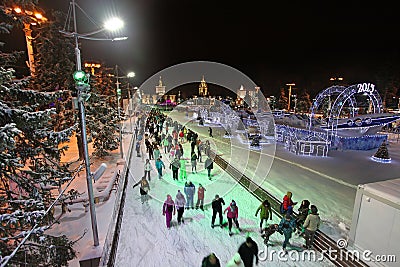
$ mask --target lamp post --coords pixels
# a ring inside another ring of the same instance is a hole
[[[78,34],[77,30],[76,11],[76,5],[75,0],[72,0],[71,4],[72,6],[73,26],[74,32],[72,33],[63,31],[59,31],[75,39],[76,70],[74,74],[74,78],[76,81],[76,88],[78,96],[78,107],[80,115],[80,119],[81,125],[80,124],[84,157],[86,173],[86,177],[88,194],[93,236],[94,246],[98,246],[99,242],[96,216],[92,180],[93,176],[90,170],[90,163],[86,130],[85,109],[84,102],[88,99],[89,93],[88,95],[89,86],[87,77],[82,70],[81,58],[78,40],[79,38],[95,40],[117,40],[115,39],[106,39],[90,38],[91,35],[98,33],[110,28],[112,24],[115,25],[116,21],[108,21],[102,29],[86,34]],[[119,21],[120,26],[122,26]]]
[[[288,102],[288,106],[287,107],[289,113],[290,111],[290,106],[291,98],[291,94],[292,86],[296,86],[295,85],[294,83],[289,83],[285,85],[289,86]]]
[[[117,103],[118,117],[120,125],[119,130],[120,155],[122,159],[123,158],[123,154],[122,137],[122,133],[121,110],[121,104],[120,106],[121,98],[121,90],[119,86],[121,84],[118,79],[125,78],[132,78],[136,75],[135,74],[134,72],[129,72],[127,76],[117,76],[119,75],[118,70],[118,65],[116,65],[116,85],[117,99]],[[128,85],[128,89],[127,87],[128,93],[128,106],[130,122],[131,126],[130,127],[132,133],[131,114],[130,95],[129,86],[129,82]]]
[[[129,115],[130,127],[131,133],[133,133],[132,122],[132,113],[133,109],[132,100],[131,94],[129,86],[129,82],[127,83],[128,97],[128,109]],[[129,72],[127,75],[128,78],[131,78],[135,77],[135,73],[133,72]]]
[[[39,11],[25,10],[19,7],[14,7],[12,8],[6,8],[5,10],[6,14],[12,14],[16,16],[24,16],[25,19],[23,20],[25,37],[26,41],[27,49],[28,60],[27,64],[30,70],[31,77],[33,77],[35,73],[34,58],[34,54],[32,42],[33,39],[31,25],[35,25],[43,23],[47,21],[47,18],[42,15]]]

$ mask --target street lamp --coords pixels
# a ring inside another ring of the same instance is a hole
[[[123,157],[123,153],[122,138],[122,134],[121,115],[121,111],[120,113],[121,105],[120,106],[121,99],[121,90],[119,86],[121,84],[119,81],[119,79],[126,78],[132,78],[136,75],[135,74],[134,72],[129,72],[127,76],[118,76],[118,65],[116,65],[116,77],[117,81],[116,82],[117,102],[118,118],[120,123],[119,132],[120,151],[120,155],[122,159]],[[128,93],[128,109],[130,109],[129,111],[130,125],[131,123],[131,118],[130,99],[129,82],[128,84],[128,89],[127,87]],[[132,124],[131,126],[131,132],[132,130]]]
[[[90,164],[88,148],[87,136],[86,131],[85,110],[84,103],[88,98],[88,92],[90,88],[88,81],[88,76],[82,71],[80,51],[78,43],[78,39],[103,40],[110,40],[114,41],[116,39],[107,39],[91,38],[90,36],[108,29],[110,24],[105,24],[104,28],[90,33],[84,34],[78,34],[77,30],[76,11],[76,5],[75,0],[72,0],[71,4],[72,6],[72,11],[74,27],[74,32],[70,33],[71,32],[61,31],[60,32],[66,35],[75,39],[76,70],[73,75],[76,82],[76,88],[78,96],[78,106],[80,115],[81,129],[81,133],[84,156],[85,165],[86,171],[86,177],[90,209],[92,229],[94,242],[94,246],[98,246],[99,242],[97,224],[95,208],[94,201],[93,188],[92,181],[93,175],[90,170]],[[67,20],[71,18],[68,17]],[[121,24],[118,25],[122,26]]]
[[[24,27],[23,32],[24,30],[26,40],[28,56],[28,60],[27,64],[30,70],[30,73],[33,78],[35,70],[34,61],[34,55],[32,41],[33,40],[32,33],[31,25],[35,25],[43,23],[47,21],[47,18],[45,17],[38,11],[25,10],[19,7],[16,7],[12,8],[5,8],[5,13],[7,14],[11,14],[15,16],[22,16],[27,18],[23,20]]]
[[[342,77],[331,77],[329,80],[334,84],[336,84],[341,82],[345,79]]]
[[[294,98],[294,113],[296,113],[297,101],[297,95],[296,94],[294,95],[291,96]]]
[[[289,95],[288,100],[288,106],[287,108],[289,113],[290,111],[290,106],[291,98],[291,94],[292,86],[295,86],[295,83],[289,83],[285,85],[289,86],[289,92],[288,97]]]

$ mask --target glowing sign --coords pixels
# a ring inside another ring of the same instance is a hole
[[[375,88],[375,85],[370,83],[361,83],[363,84],[359,83],[361,84],[357,84],[357,93],[366,93],[370,94],[374,92]]]

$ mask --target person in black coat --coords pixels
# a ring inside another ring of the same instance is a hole
[[[251,237],[247,237],[245,242],[241,244],[241,245],[238,250],[238,254],[239,253],[245,267],[253,267],[254,255],[256,259],[256,265],[258,265],[258,260],[259,262],[258,255],[258,248],[257,244]]]
[[[219,213],[219,220],[221,228],[222,228],[223,217],[222,212],[222,205],[225,205],[223,198],[220,198],[219,195],[216,195],[214,200],[212,202],[212,211],[213,209],[212,222],[211,227],[214,228],[214,224],[217,213]]]

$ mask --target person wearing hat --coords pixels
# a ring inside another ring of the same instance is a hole
[[[213,212],[212,217],[212,222],[211,227],[214,228],[214,224],[217,213],[219,214],[219,219],[221,229],[223,226],[222,221],[223,223],[222,209],[222,205],[226,205],[222,197],[221,199],[218,194],[217,194],[213,200],[212,203],[212,208]]]
[[[196,204],[196,208],[197,210],[200,206],[200,209],[204,211],[203,204],[204,206],[204,192],[207,190],[201,185],[203,184],[199,184],[198,193],[197,191],[198,195],[198,198]]]
[[[232,226],[232,221],[234,222],[239,231],[241,231],[238,221],[238,206],[237,208],[236,203],[233,199],[232,202],[231,201],[230,206],[225,209],[224,212],[225,213],[227,212],[228,223],[229,229],[229,234],[230,236],[234,234],[231,232]]]
[[[314,240],[315,232],[319,229],[320,223],[321,220],[319,216],[317,207],[315,205],[311,205],[311,209],[310,207],[311,212],[307,217],[303,225],[303,226],[305,230],[305,236],[306,244],[302,246],[307,249],[311,249]]]
[[[286,251],[286,247],[289,243],[289,241],[292,236],[292,232],[295,232],[296,230],[296,222],[295,220],[290,213],[286,213],[281,220],[279,225],[278,228],[278,232],[284,235],[285,238],[283,243],[282,246],[283,250]]]
[[[244,267],[244,265],[243,261],[242,261],[239,253],[237,252],[236,252],[231,260],[227,263],[226,267]]]
[[[221,267],[220,262],[219,260],[214,253],[211,253],[211,254],[203,258],[201,267]]]
[[[293,206],[297,204],[297,202],[293,202],[292,199],[292,192],[288,191],[286,195],[284,196],[283,201],[283,206],[284,214],[288,213],[292,214],[293,210]]]
[[[255,216],[257,216],[259,211],[260,211],[260,232],[262,232],[263,228],[263,224],[264,220],[267,221],[268,219],[272,220],[272,213],[271,206],[268,200],[264,200],[261,204],[256,211]]]
[[[181,222],[184,223],[183,216],[183,215],[185,208],[186,200],[184,196],[179,189],[178,192],[176,196],[175,202],[177,213],[177,217],[178,225],[182,224],[181,223]]]
[[[171,227],[171,222],[173,215],[175,215],[176,212],[174,200],[173,202],[171,195],[168,194],[166,199],[163,205],[162,213],[166,218],[166,225],[169,230]]]

